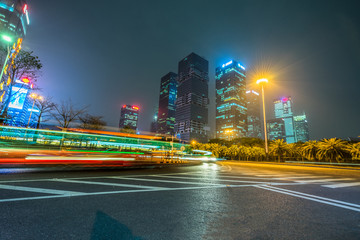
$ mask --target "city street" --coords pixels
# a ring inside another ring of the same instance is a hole
[[[228,239],[360,239],[360,171],[339,169],[306,167],[284,167],[273,165],[262,166],[254,164],[204,163],[203,165],[132,170],[45,172],[18,170],[20,171],[1,175],[0,192],[1,215],[0,220],[0,239]]]

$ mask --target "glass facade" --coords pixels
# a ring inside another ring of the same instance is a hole
[[[296,135],[296,141],[299,142],[304,142],[309,141],[309,131],[307,119],[305,114],[302,115],[294,116],[294,127]]]
[[[248,90],[247,92],[246,90],[247,108],[248,112],[247,113],[247,137],[256,138],[263,138],[261,126],[260,111],[260,94],[257,92],[253,90]]]
[[[285,123],[283,119],[280,118],[276,119],[268,120],[267,123],[268,139],[271,140],[281,139],[286,140],[285,135]]]
[[[216,68],[215,74],[216,84],[216,137],[222,139],[230,140],[235,138],[246,137],[247,135],[247,111],[246,88],[246,81],[245,68],[239,63],[233,60],[232,60]]]
[[[159,101],[159,107],[157,121],[157,132],[163,134],[174,135],[175,115],[176,108],[177,88],[178,87],[177,80],[177,73],[170,72],[161,78],[160,92]]]
[[[209,79],[208,74],[208,61],[194,53],[192,53],[180,61],[178,67],[178,87],[176,105],[176,112],[175,117],[176,121],[175,126],[175,132],[180,138],[183,141],[189,142],[193,140],[200,142],[208,142],[208,132],[207,128],[208,124],[208,106],[209,102],[208,95],[208,83]]]
[[[291,97],[282,97],[284,98],[274,100],[274,105],[275,117],[276,119],[280,118],[284,121],[285,129],[285,134],[284,138],[287,143],[292,143],[296,142],[296,140],[294,128],[293,114]]]
[[[120,117],[119,128],[122,129],[127,127],[134,130],[137,130],[138,119],[139,107],[130,105],[123,105],[123,106],[121,109]]]

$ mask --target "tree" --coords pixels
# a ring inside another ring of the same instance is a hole
[[[302,147],[301,152],[303,156],[309,160],[317,160],[316,156],[319,149],[319,145],[317,141],[306,141]]]
[[[237,157],[239,154],[239,150],[238,146],[234,145],[230,146],[232,147],[227,148],[225,152],[227,157],[231,158],[230,159],[230,160],[234,160],[236,156]]]
[[[332,138],[330,139],[323,139],[323,140],[319,142],[319,149],[316,156],[319,159],[325,160],[329,159],[331,163],[334,159],[338,162],[342,159],[346,153],[347,146],[345,141],[336,138]]]
[[[103,130],[106,125],[106,122],[101,119],[104,117],[100,116],[96,116],[88,114],[87,114],[83,116],[79,116],[79,119],[81,123],[79,127],[85,129]]]
[[[12,88],[18,79],[23,79],[24,77],[28,78],[33,85],[38,79],[41,74],[40,70],[42,69],[42,64],[38,56],[33,55],[32,51],[30,52],[21,50],[15,59],[13,64],[9,65],[10,66],[7,70],[8,79],[10,80],[8,87],[8,96],[3,106],[3,112],[0,118],[0,121],[3,122],[3,120],[7,114],[8,109],[11,98],[12,95],[17,93],[12,93]]]
[[[56,120],[61,128],[68,128],[72,122],[78,119],[78,117],[85,113],[87,111],[87,107],[79,108],[75,107],[71,100],[70,99],[66,101],[62,101],[58,104],[54,104],[54,110],[52,113],[52,115]]]
[[[282,161],[281,160],[281,157],[287,153],[291,152],[290,151],[288,146],[286,142],[285,143],[283,139],[279,139],[272,141],[270,144],[270,154],[271,154],[276,157],[278,157],[278,162]]]
[[[36,129],[38,129],[42,120],[43,119],[49,116],[49,113],[54,109],[55,105],[52,101],[52,98],[50,97],[45,97],[42,99],[36,99],[35,101],[35,105],[36,107],[39,111],[38,115],[38,119]]]
[[[136,130],[135,130],[128,126],[124,126],[124,128],[122,128],[121,127],[120,132],[125,133],[132,134],[136,134]]]
[[[349,145],[347,148],[347,149],[351,155],[353,161],[354,160],[360,160],[360,142],[356,143],[354,143]]]

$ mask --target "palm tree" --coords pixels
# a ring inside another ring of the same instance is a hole
[[[276,157],[278,157],[278,162],[280,162],[283,155],[287,153],[290,153],[290,150],[287,143],[282,139],[278,139],[273,141],[270,143],[270,154],[271,154]]]
[[[360,142],[357,143],[349,144],[347,148],[347,149],[351,155],[353,161],[354,160],[360,160]]]
[[[344,155],[346,152],[347,146],[346,142],[340,139],[334,138],[330,138],[332,139],[324,139],[320,142],[319,143],[319,149],[316,155],[317,158],[326,160],[329,159],[331,163],[335,159],[338,163],[342,158],[343,160]]]
[[[232,145],[232,146],[226,149],[226,153],[227,157],[230,157],[230,160],[234,160],[237,155],[239,154],[239,150],[238,146],[234,145]]]
[[[303,144],[301,151],[302,155],[309,160],[317,160],[316,157],[319,147],[319,145],[317,141],[311,140],[313,141],[308,141]]]

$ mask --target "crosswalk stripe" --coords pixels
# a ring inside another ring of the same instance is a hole
[[[324,179],[308,180],[299,180],[294,182],[305,183],[309,183],[324,182],[342,181],[345,181],[354,180],[354,178],[339,178],[335,179]]]
[[[202,178],[186,177],[168,176],[164,176],[152,175],[152,177],[167,178],[185,179],[201,180],[212,181],[222,181],[231,182],[248,183],[269,183],[267,182],[250,181],[233,180],[223,179],[206,178]]]
[[[335,184],[325,185],[321,185],[322,187],[333,188],[351,187],[356,186],[360,186],[360,182],[351,182],[349,183],[343,183]]]
[[[36,188],[30,187],[18,186],[6,185],[0,184],[0,188],[3,189],[9,190],[24,191],[33,192],[50,194],[63,195],[73,195],[82,194],[82,192],[67,191],[50,189]]]
[[[222,186],[227,186],[223,184],[221,184],[206,183],[194,182],[188,182],[176,181],[164,180],[152,179],[136,178],[130,177],[132,178],[122,177],[109,177],[111,178],[127,180],[143,181],[160,182],[174,183],[181,184],[186,184],[201,185],[205,185]]]
[[[52,181],[63,182],[74,183],[85,184],[96,185],[113,186],[125,187],[136,188],[149,189],[160,188],[164,189],[166,188],[160,187],[146,186],[140,185],[122,184],[116,183],[98,182],[82,181],[76,180],[60,179],[52,180]]]

